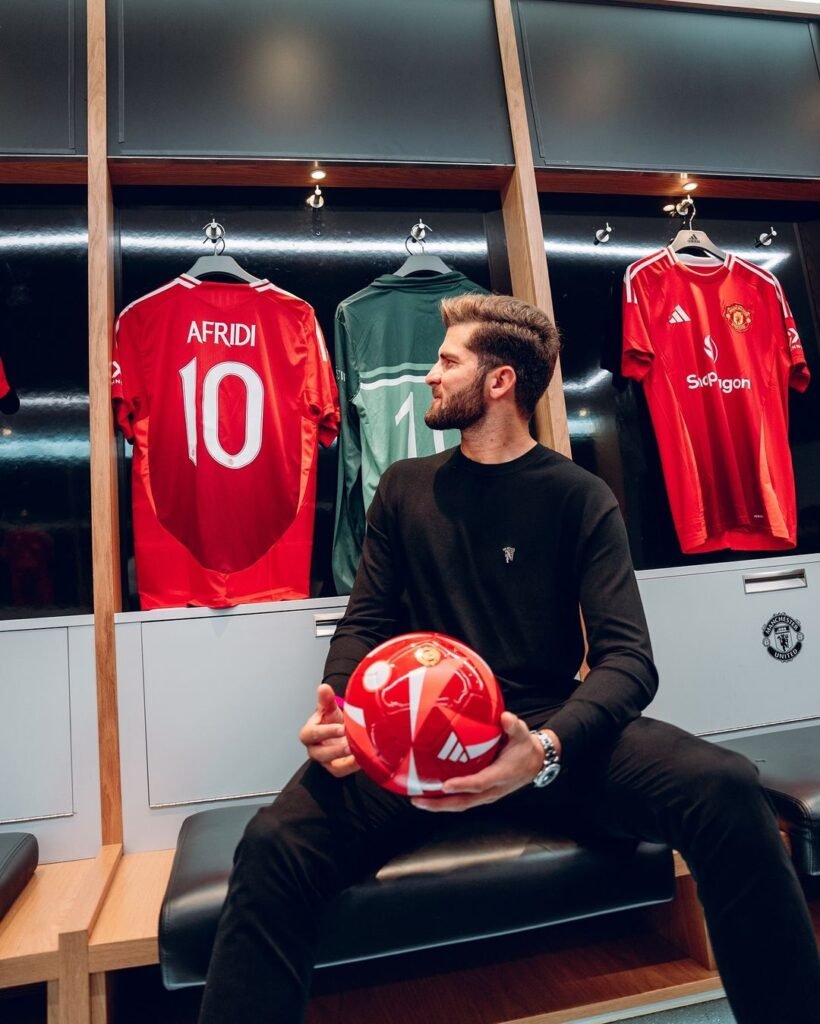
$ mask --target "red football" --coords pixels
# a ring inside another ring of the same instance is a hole
[[[362,660],[350,677],[345,695],[344,718],[348,742],[361,768],[377,783],[398,794],[414,796],[440,796],[442,783],[448,778],[475,773],[489,764],[498,754],[502,732],[499,720],[504,707],[498,682],[486,662],[465,644],[442,634],[427,632],[402,635],[379,645]]]

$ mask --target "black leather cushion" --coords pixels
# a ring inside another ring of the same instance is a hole
[[[32,834],[12,832],[14,833],[0,833],[0,919],[5,914],[32,876],[38,864],[39,850],[36,838]]]
[[[316,965],[326,966],[502,934],[670,900],[675,889],[671,853],[664,847],[646,843],[582,846],[566,838],[515,827],[502,820],[455,816],[436,838],[392,860],[375,875],[343,892],[329,910]],[[236,844],[256,807],[233,806],[197,813],[183,822],[159,926],[160,963],[165,986],[172,989],[203,983]]]
[[[820,876],[820,725],[752,735],[721,741],[719,745],[743,754],[755,763],[760,772],[761,782],[769,793],[780,817],[782,828],[790,835],[794,864],[799,873],[808,876]]]

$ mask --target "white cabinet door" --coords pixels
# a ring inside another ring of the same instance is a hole
[[[228,799],[247,802],[278,792],[305,757],[297,738],[299,729],[315,705],[315,689],[321,677],[330,637],[346,606],[346,598],[326,598],[307,601],[249,605],[217,612],[206,609],[176,609],[116,616],[119,711],[125,845],[132,852],[173,847],[182,821],[190,814]]]
[[[701,571],[687,570],[641,574],[640,585],[660,677],[659,693],[647,713],[701,734],[820,717],[820,672],[817,655],[820,650],[820,561],[788,559],[784,562],[704,567]],[[802,571],[806,586],[796,586]]]
[[[73,813],[71,739],[71,714],[69,682],[68,632],[66,628],[5,630],[0,633],[0,823],[24,819],[44,819]]]
[[[321,677],[328,640],[316,636],[315,614],[309,610],[277,612],[142,623],[142,639],[149,796],[150,807],[270,793],[280,789],[305,757],[297,733],[315,704],[315,691]]]

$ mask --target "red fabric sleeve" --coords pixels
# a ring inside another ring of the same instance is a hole
[[[635,280],[631,276],[631,266],[626,273],[623,290],[623,342],[621,372],[626,377],[641,380],[651,370],[654,360],[654,352],[651,339],[640,304]]]

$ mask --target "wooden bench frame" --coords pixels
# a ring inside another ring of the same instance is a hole
[[[116,875],[122,858],[121,845],[103,846],[96,858],[85,860],[41,865],[0,923],[0,988],[47,982],[47,1024],[86,1024],[91,1018],[89,975],[89,939]]]
[[[123,855],[120,846],[105,846],[96,859],[41,866],[0,925],[0,989],[46,981],[48,988],[48,1024],[109,1024],[109,972],[159,963],[158,930],[159,910],[170,874],[174,850],[166,850]],[[648,910],[653,927],[704,969],[704,976],[695,982],[628,998],[626,1006],[666,998],[719,990],[720,985],[691,879],[682,861],[676,857],[677,896],[673,903]],[[597,1013],[623,1003],[623,997],[594,1005]],[[550,1024],[569,1017],[552,1014],[538,1016],[538,1024]],[[582,1009],[593,1012],[593,1005]]]
[[[174,849],[123,855],[120,845],[103,846],[96,859],[41,865],[29,884],[0,923],[0,989],[40,982],[47,982],[47,1024],[110,1024],[109,973],[159,963],[158,932],[159,911],[171,871]],[[672,902],[641,911],[652,930],[688,957],[692,967],[686,980],[654,983],[638,992],[612,986],[606,998],[516,1019],[516,1024],[560,1024],[577,1018],[699,996],[707,997],[721,995],[721,986],[694,882],[682,858],[675,853],[676,896]],[[815,908],[816,927],[820,933],[820,908]]]

